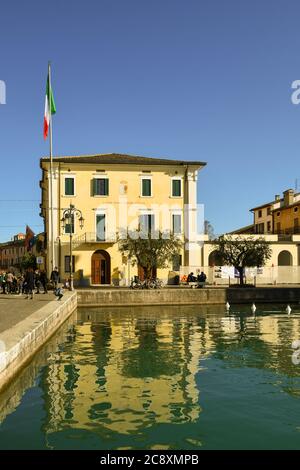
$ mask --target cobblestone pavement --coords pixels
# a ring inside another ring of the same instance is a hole
[[[48,294],[34,294],[33,300],[29,299],[25,299],[26,295],[15,295],[5,294],[7,295],[0,294],[0,333],[12,327],[30,315],[44,306],[51,301],[57,300],[52,291]]]

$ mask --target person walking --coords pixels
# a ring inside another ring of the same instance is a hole
[[[18,289],[18,293],[20,296],[23,292],[24,294],[24,276],[21,274],[20,274],[17,279]]]
[[[13,292],[14,294],[18,294],[18,281],[16,276],[14,272],[13,275],[13,280],[12,284]]]
[[[40,288],[41,284],[40,277],[40,271],[37,269],[35,272],[35,284],[37,291],[36,289],[36,294],[40,294]]]
[[[12,294],[13,292],[13,275],[11,271],[10,270],[7,274],[6,278],[7,288],[7,292],[8,294]]]
[[[0,285],[2,289],[2,293],[5,294],[6,294],[6,274],[5,272],[1,272],[0,277]]]
[[[33,295],[35,280],[34,272],[32,268],[28,268],[25,275],[26,291],[27,295],[26,295],[25,299],[29,299],[29,295],[31,296],[30,299],[33,299]]]
[[[54,290],[55,289],[58,287],[59,279],[59,272],[57,267],[55,267],[53,271],[51,273],[50,279],[52,282],[54,286]]]
[[[48,281],[46,271],[44,270],[42,270],[40,274],[40,282],[43,288],[44,292],[44,294],[46,294],[48,293],[47,286]]]

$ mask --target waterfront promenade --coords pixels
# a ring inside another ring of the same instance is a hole
[[[48,294],[35,294],[33,300],[25,299],[25,295],[8,295],[0,294],[0,333],[1,333],[10,328],[22,321],[46,305],[51,301],[56,300],[52,291]]]
[[[35,295],[33,300],[20,296],[1,295],[0,302],[0,390],[6,386],[15,375],[30,359],[39,349],[58,329],[76,309],[77,305],[77,297],[76,292],[66,292],[61,301],[57,301],[53,293]]]

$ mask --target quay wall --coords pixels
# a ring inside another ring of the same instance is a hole
[[[15,325],[11,328],[0,333],[0,391],[4,389],[14,377],[27,363],[39,349],[59,328],[76,309],[77,305],[77,296],[76,292],[69,292],[64,295],[63,299],[59,302],[55,300],[50,302],[46,305],[29,316],[24,320]]]
[[[226,289],[196,289],[188,288],[184,289],[176,288],[167,288],[151,290],[114,289],[106,289],[87,289],[77,290],[78,300],[78,307],[116,306],[120,306],[124,305],[128,306],[141,305],[173,305],[212,304],[218,304],[226,302]]]
[[[166,288],[155,290],[138,290],[111,288],[87,289],[77,289],[78,301],[78,307],[122,306],[149,305],[197,305],[222,304],[228,302],[234,304],[253,303],[296,303],[300,302],[300,287],[259,287],[255,288],[207,288],[199,289],[183,288]]]
[[[252,302],[261,303],[300,303],[300,287],[257,287],[255,288],[227,288],[227,299],[229,303],[248,303]]]

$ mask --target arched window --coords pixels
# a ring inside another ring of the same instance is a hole
[[[278,256],[278,266],[292,266],[293,264],[293,259],[292,255],[289,251],[285,250],[284,250],[280,252]]]

